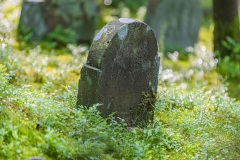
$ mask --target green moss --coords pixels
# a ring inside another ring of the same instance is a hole
[[[92,79],[88,76],[86,78],[89,85],[90,86],[91,86],[93,82],[92,83]]]

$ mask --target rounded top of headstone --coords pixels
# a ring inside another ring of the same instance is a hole
[[[107,38],[111,37],[112,39],[112,36],[110,36],[115,34],[117,33],[113,31],[116,31],[122,27],[123,25],[132,23],[136,22],[143,23],[130,18],[121,18],[117,20],[115,20],[110,22],[106,25],[98,32],[94,38],[94,41],[97,41],[101,39],[102,38],[103,40],[103,36],[106,35],[109,37]]]
[[[101,64],[103,59],[106,55],[104,54],[106,49],[111,45],[115,44],[113,47],[117,45],[118,44],[122,45],[120,44],[126,43],[126,41],[143,41],[143,37],[148,38],[146,37],[151,37],[155,39],[155,35],[151,28],[146,24],[137,20],[136,20],[129,18],[119,18],[121,19],[114,20],[110,22],[106,25],[98,32],[94,38],[91,48],[90,47],[87,63],[89,65],[97,68],[101,68]],[[151,44],[153,45],[157,45],[157,41],[156,39],[156,44]],[[153,46],[156,47],[158,46]]]

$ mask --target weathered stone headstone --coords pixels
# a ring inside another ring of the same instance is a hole
[[[81,72],[81,77],[79,81],[78,101],[78,105],[90,106],[96,103],[102,104],[98,108],[104,118],[115,112],[115,117],[122,117],[127,123],[130,126],[140,125],[141,126],[153,119],[153,105],[157,91],[159,63],[158,46],[155,36],[151,28],[144,23],[128,18],[122,18],[110,22],[104,27],[100,31],[95,37],[89,52],[87,61]]]
[[[198,39],[198,35],[201,23],[201,19],[202,15],[199,0],[150,0],[145,18],[145,23],[151,26],[155,33],[158,40],[164,47],[166,51],[185,50],[186,47],[190,46],[194,46]]]
[[[70,43],[91,42],[93,38],[95,29],[96,17],[96,5],[94,0],[23,0],[22,8],[19,25],[19,40],[26,40],[32,42],[38,42],[44,39],[54,40],[61,43]]]
[[[35,1],[33,0],[27,1],[25,0],[22,5],[22,7],[20,19],[18,28],[19,32],[19,36],[21,36],[21,40],[30,40],[39,41],[43,39],[44,36],[45,38],[47,31],[47,27],[45,26],[44,19],[42,11],[42,9],[44,5],[44,0]]]

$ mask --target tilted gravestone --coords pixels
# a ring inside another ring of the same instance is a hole
[[[105,25],[95,37],[89,52],[87,62],[81,70],[81,77],[79,81],[78,100],[78,105],[91,106],[96,103],[102,104],[98,108],[104,118],[115,112],[114,116],[123,118],[129,126],[133,126],[138,125],[142,126],[153,119],[153,104],[154,102],[158,84],[158,73],[159,67],[158,44],[152,29],[144,23],[128,18],[122,18],[109,22],[106,26]]]
[[[150,0],[145,18],[145,23],[152,27],[155,33],[158,40],[164,47],[166,51],[185,50],[186,47],[190,46],[194,46],[198,39],[198,35],[201,23],[201,19],[202,15],[199,0]]]
[[[19,34],[19,40],[25,40],[31,42],[38,42],[44,39],[53,40],[62,43],[70,43],[91,42],[93,38],[95,29],[96,17],[96,5],[94,0],[24,0],[22,5],[22,9],[18,28]]]

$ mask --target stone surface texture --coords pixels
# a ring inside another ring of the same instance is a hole
[[[147,8],[147,12],[144,20],[148,25],[152,27],[160,44],[164,47],[165,51],[185,50],[186,47],[190,46],[194,46],[198,39],[198,35],[201,23],[202,12],[201,11],[199,0],[149,0],[149,4]]]
[[[122,18],[110,22],[104,27],[103,27],[95,37],[89,52],[87,61],[81,72],[81,77],[79,81],[78,105],[90,106],[96,103],[102,104],[98,108],[104,118],[115,112],[115,117],[119,117],[125,119],[125,120],[129,126],[144,125],[153,119],[153,105],[157,91],[159,63],[158,46],[155,36],[151,28],[144,23],[128,18]]]

